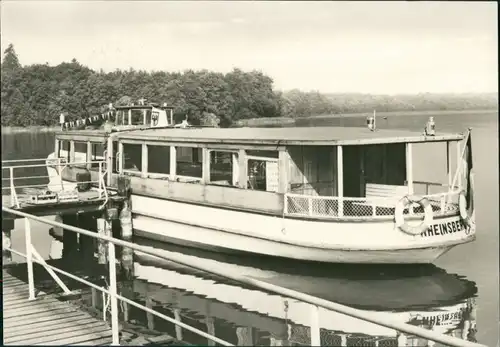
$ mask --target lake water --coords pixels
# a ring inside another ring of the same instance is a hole
[[[485,114],[435,115],[437,130],[462,132],[468,127],[473,127],[474,164],[476,172],[477,241],[455,248],[443,256],[433,266],[354,266],[319,264],[270,259],[263,257],[237,257],[184,248],[137,239],[136,242],[167,252],[173,252],[229,272],[243,274],[364,310],[373,314],[415,324],[466,339],[470,327],[477,323],[475,336],[478,341],[489,346],[497,345],[499,325],[499,281],[498,254],[499,250],[498,173],[498,113]],[[152,300],[155,308],[173,317],[172,308],[187,323],[205,331],[215,331],[216,336],[241,345],[278,345],[286,339],[291,344],[307,344],[310,334],[307,326],[310,315],[308,306],[257,290],[248,288],[168,262],[159,262],[144,256],[138,256],[135,265],[136,279],[132,286],[132,295],[136,301],[144,303],[146,299]],[[372,346],[376,337],[380,340],[379,346],[397,345],[394,331],[322,310],[320,316],[322,344],[339,345],[343,338],[347,345]],[[53,149],[53,133],[18,133],[14,134],[2,134],[2,160],[46,157]],[[443,153],[425,150],[419,154],[421,162],[427,163],[416,168],[415,179],[431,179],[445,171]],[[423,129],[428,116],[391,116],[386,119],[378,117],[377,124],[378,128],[392,128]],[[33,241],[38,251],[47,259],[51,248],[56,253],[59,242],[48,235],[48,227],[35,223]],[[312,126],[338,125],[364,126],[365,118],[336,119],[327,117],[300,121],[301,125]],[[24,250],[23,223],[17,220],[12,242],[15,249]],[[205,344],[206,340],[184,330],[184,338],[192,343]],[[172,326],[155,320],[156,328],[176,335]],[[408,345],[423,346],[426,342],[407,336]],[[130,314],[145,325],[146,315],[132,310]]]

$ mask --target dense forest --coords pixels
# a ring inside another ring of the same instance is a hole
[[[204,70],[200,71],[169,72],[159,71],[148,72],[131,69],[127,71],[116,70],[112,72],[94,71],[80,64],[76,59],[53,66],[46,64],[22,66],[12,44],[5,51],[1,66],[1,126],[56,125],[62,112],[69,121],[102,113],[110,102],[116,105],[132,103],[144,97],[148,102],[168,103],[176,108],[175,116],[178,121],[187,115],[191,124],[205,124],[215,119],[221,126],[229,126],[239,120],[268,117],[306,117],[318,115],[355,113],[376,111],[447,110],[496,109],[498,102],[497,94],[474,95],[447,95],[427,94],[409,95],[325,94],[316,91],[306,92],[295,90],[285,92],[273,90],[273,79],[258,71],[245,72],[237,68],[226,74]]]

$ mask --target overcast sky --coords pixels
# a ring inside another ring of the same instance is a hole
[[[259,69],[273,78],[277,89],[319,90],[325,92],[408,93],[429,92],[498,92],[497,2],[233,2],[115,1],[37,1],[1,0],[1,51],[13,42],[22,64],[43,63],[54,65],[75,58],[83,64],[97,70],[129,69],[163,70],[206,69],[226,72],[236,67],[246,70]]]

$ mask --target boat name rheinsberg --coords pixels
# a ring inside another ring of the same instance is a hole
[[[459,220],[447,222],[446,223],[436,224],[431,225],[426,231],[421,234],[422,237],[435,236],[439,236],[459,232],[463,230],[468,230],[468,228],[463,221]]]

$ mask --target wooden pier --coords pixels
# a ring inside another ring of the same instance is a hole
[[[28,300],[28,284],[12,276],[4,268],[3,273],[3,345],[110,345],[112,341],[112,334],[110,326],[105,322],[96,318],[69,302],[60,300],[57,295],[49,295],[42,293],[38,293],[37,298],[33,301]]]

